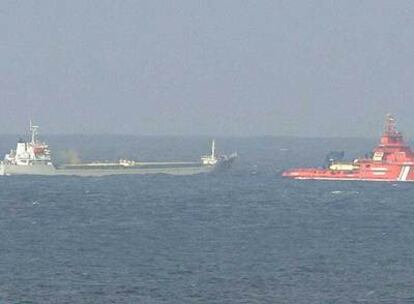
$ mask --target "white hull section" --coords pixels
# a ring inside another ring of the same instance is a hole
[[[27,166],[5,165],[1,165],[0,171],[0,175],[32,175],[55,176],[63,175],[66,176],[97,176],[120,175],[133,175],[156,174],[183,175],[191,175],[203,173],[208,173],[217,168],[214,166],[180,167],[162,168],[136,168],[114,169],[57,169],[52,166],[45,165],[43,166]]]

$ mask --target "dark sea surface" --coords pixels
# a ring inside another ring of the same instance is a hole
[[[259,138],[217,139],[218,149],[225,152],[238,151],[239,158],[233,169],[227,172],[189,176],[122,176],[85,178],[71,177],[0,177],[0,303],[273,303],[414,303],[414,183],[325,182],[288,180],[280,177],[281,170],[293,166],[322,165],[325,155],[332,150],[347,150],[347,157],[362,155],[371,149],[375,141],[366,139],[304,139],[263,137]],[[47,139],[58,158],[63,158],[65,149],[76,151],[83,160],[129,158],[139,160],[195,160],[209,149],[208,138],[84,136],[51,136]],[[0,146],[1,154],[15,143],[15,137],[2,136]]]

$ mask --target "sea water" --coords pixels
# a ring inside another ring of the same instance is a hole
[[[350,150],[349,157],[361,155],[370,149],[374,141],[361,139],[297,139],[264,137],[260,138],[217,139],[217,149],[229,152],[238,151],[239,159],[231,171],[193,176],[120,176],[93,178],[63,177],[4,176],[0,178],[0,303],[380,303],[414,302],[413,280],[414,218],[414,184],[404,183],[294,181],[280,177],[281,170],[293,166],[322,165],[325,155],[331,150]],[[193,160],[209,148],[208,138],[176,138],[102,137],[92,140],[87,137],[54,137],[47,139],[56,153],[69,147],[86,159],[115,159],[119,157],[147,160],[162,159]],[[7,136],[0,146],[6,153],[12,141]]]

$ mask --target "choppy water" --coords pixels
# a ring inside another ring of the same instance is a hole
[[[220,174],[192,176],[120,176],[97,178],[57,177],[0,177],[0,303],[380,303],[397,303],[414,302],[414,228],[414,184],[294,181],[280,178],[279,171],[286,167],[320,162],[330,149],[339,148],[363,154],[373,143],[365,140],[314,140],[261,138],[219,140],[218,145],[230,152],[234,148],[239,151],[240,161],[232,171]],[[168,151],[144,148],[150,139],[132,139],[124,153],[132,158],[136,155],[181,159],[200,154],[208,145],[203,146],[204,139],[159,139],[159,147],[172,146]],[[84,151],[86,158],[101,153],[103,158],[116,157],[121,149],[112,148],[102,151],[103,142],[99,141]],[[54,147],[62,147],[68,139],[51,138]],[[81,147],[80,140],[71,138]]]

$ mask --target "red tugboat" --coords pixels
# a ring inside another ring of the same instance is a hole
[[[408,145],[404,142],[402,134],[396,130],[394,117],[387,115],[384,133],[381,138],[379,145],[373,150],[372,157],[359,159],[356,159],[352,162],[345,162],[332,160],[326,168],[299,168],[286,171],[281,175],[289,178],[298,179],[329,180],[346,180],[369,181],[406,181],[414,182],[414,154]]]

